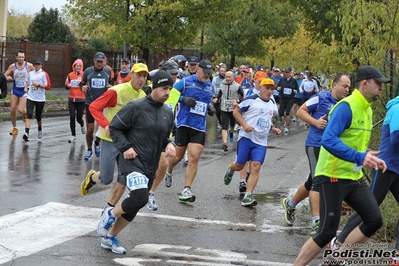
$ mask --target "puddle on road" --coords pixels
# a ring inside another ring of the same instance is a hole
[[[256,207],[250,208],[256,212],[251,212],[254,216],[248,216],[247,212],[243,213],[248,222],[251,222],[259,225],[254,229],[266,233],[277,233],[284,232],[290,235],[300,235],[309,236],[311,229],[311,220],[309,208],[307,201],[302,202],[298,207],[296,213],[294,227],[287,226],[284,221],[284,211],[281,205],[281,200],[287,195],[287,191],[271,191],[271,192],[260,194],[253,194],[258,203]],[[225,200],[232,200],[236,201],[242,199],[243,195],[231,194],[227,194],[223,196]],[[259,224],[259,215],[263,219],[261,223],[262,225]]]

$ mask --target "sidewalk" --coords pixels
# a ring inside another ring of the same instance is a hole
[[[69,91],[64,88],[53,88],[45,92],[46,94],[50,94],[60,98],[63,100],[58,100],[46,101],[43,113],[44,118],[48,117],[63,116],[68,116],[68,103],[67,103]],[[0,121],[8,121],[10,112],[9,109],[10,104],[9,101],[0,101]],[[17,114],[17,119],[21,115]],[[11,92],[8,90],[8,94]]]

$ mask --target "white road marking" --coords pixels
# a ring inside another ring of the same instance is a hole
[[[99,215],[101,209],[75,206],[59,203],[52,202],[35,207],[0,217],[0,265],[17,258],[27,256],[91,232],[95,229],[99,220]]]
[[[145,265],[145,262],[158,262],[170,265],[187,265],[210,266],[214,265],[219,266],[236,265],[256,265],[279,266],[288,266],[293,264],[268,261],[248,260],[246,255],[240,253],[221,250],[200,248],[194,248],[189,246],[169,245],[147,244],[137,245],[132,251],[137,256],[144,255],[152,258],[120,258],[114,259],[116,263],[127,266],[132,266]],[[161,259],[153,258],[155,256],[163,257]]]
[[[0,264],[5,263],[18,258],[30,255],[51,247],[92,232],[96,229],[102,209],[77,206],[54,202],[49,203],[0,217]],[[171,220],[182,222],[190,222],[200,224],[208,224],[235,227],[241,227],[250,228],[264,232],[277,230],[298,229],[301,227],[287,227],[276,225],[264,224],[260,226],[252,223],[236,223],[228,221],[219,220],[197,219],[193,218],[141,212],[137,216],[152,218]],[[154,246],[139,245],[135,249],[154,250]],[[233,254],[223,250],[223,254],[229,254],[230,261]],[[155,249],[157,253],[165,251]],[[266,264],[269,265],[286,265],[284,264]],[[241,261],[244,258],[236,258]],[[52,234],[48,232],[57,232]]]

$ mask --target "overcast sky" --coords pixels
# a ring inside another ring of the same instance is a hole
[[[8,0],[8,10],[13,9],[18,13],[22,13],[30,15],[34,15],[35,13],[39,12],[43,5],[46,9],[54,8],[53,9],[57,8],[60,12],[61,11],[61,7],[66,4],[67,0]]]

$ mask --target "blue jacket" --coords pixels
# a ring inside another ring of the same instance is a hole
[[[206,118],[208,106],[210,105],[211,100],[214,93],[214,87],[209,79],[204,83],[200,82],[197,77],[197,75],[192,75],[186,77],[175,84],[174,88],[181,92],[180,100],[184,97],[191,97],[195,99],[197,103],[194,107],[191,108],[182,101],[180,101],[178,110],[176,118],[176,124],[177,128],[183,126],[194,129],[199,131],[206,132]]]
[[[380,151],[378,157],[384,160],[387,166],[387,169],[396,173],[399,174],[399,95],[397,97],[389,101],[386,106],[387,110],[386,118],[384,119],[383,126],[381,130],[381,134]]]

